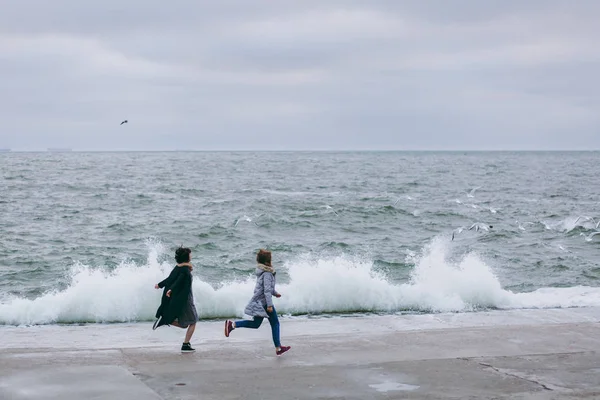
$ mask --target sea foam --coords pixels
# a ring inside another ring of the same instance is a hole
[[[503,289],[499,279],[481,257],[474,253],[467,254],[457,262],[448,261],[447,240],[435,239],[414,257],[410,278],[405,282],[391,282],[383,273],[375,271],[373,262],[348,256],[325,257],[308,254],[286,261],[279,268],[289,276],[285,284],[280,277],[277,289],[284,296],[274,300],[279,313],[296,315],[368,312],[391,313],[406,311],[427,313],[446,312],[465,312],[487,309],[551,308],[600,306],[600,287],[543,288],[527,293],[516,293]],[[110,272],[76,263],[70,270],[70,283],[66,289],[47,293],[35,299],[13,298],[4,299],[0,305],[0,324],[14,325],[89,322],[124,322],[153,320],[162,292],[153,288],[155,284],[166,277],[173,265],[159,262],[162,249],[159,244],[150,248],[147,262],[140,266],[126,261]],[[250,271],[246,279],[209,284],[199,276],[194,277],[193,290],[196,306],[201,319],[242,317],[245,306],[252,295],[255,277]]]

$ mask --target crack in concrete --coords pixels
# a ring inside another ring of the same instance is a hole
[[[456,359],[467,360],[474,360],[490,358],[504,359],[518,357],[518,358],[533,357],[541,357],[550,356],[557,355],[555,356],[570,355],[595,354],[598,352],[595,350],[581,350],[579,351],[555,352],[531,353],[516,354],[502,355],[496,355],[474,356],[460,357],[456,357]]]
[[[491,369],[498,373],[527,381],[538,385],[544,389],[550,391],[567,391],[569,389],[558,386],[543,383],[534,379],[530,377],[519,374],[514,372],[512,373],[507,370],[495,367],[486,363],[480,362],[477,364]]]
[[[123,349],[119,349],[126,367],[129,372],[139,381],[154,393],[161,399],[165,398],[160,394],[152,387],[147,382],[152,379],[152,376],[146,374],[141,372],[134,364],[133,360]]]

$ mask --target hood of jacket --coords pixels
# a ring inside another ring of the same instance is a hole
[[[257,264],[256,274],[257,276],[263,273],[264,272],[269,272],[274,274],[275,272],[273,267],[264,265],[265,264]]]
[[[256,277],[259,277],[264,273],[269,271],[262,270],[264,269],[256,268],[255,273]],[[277,272],[273,271],[273,275],[275,275],[275,273]]]

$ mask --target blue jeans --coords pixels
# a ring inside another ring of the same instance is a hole
[[[280,340],[280,326],[277,314],[275,307],[273,307],[273,313],[268,313],[269,317],[268,319],[271,326],[273,341],[276,348],[281,347]],[[265,318],[254,315],[253,320],[243,320],[235,321],[235,328],[250,328],[255,329],[259,328]]]

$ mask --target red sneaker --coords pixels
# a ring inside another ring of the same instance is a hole
[[[281,345],[280,350],[276,351],[277,356],[279,356],[291,349],[291,346],[282,346]]]
[[[229,336],[232,330],[234,330],[233,324],[232,321],[228,320],[226,320],[225,323],[225,327],[224,332],[226,337],[230,337]]]

